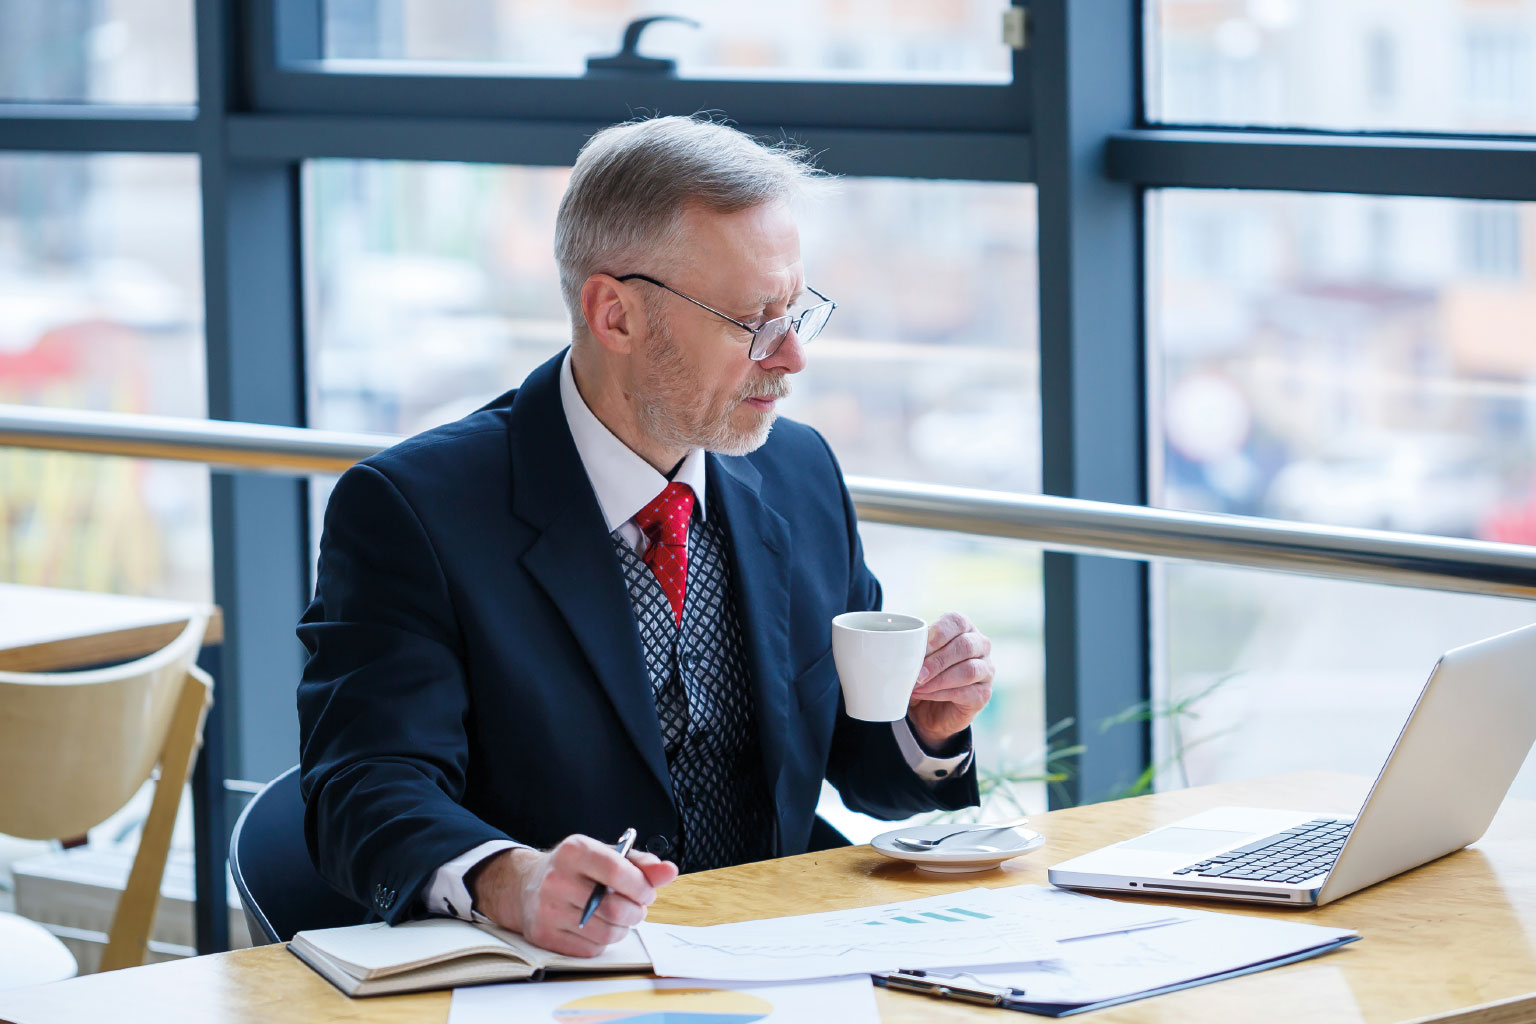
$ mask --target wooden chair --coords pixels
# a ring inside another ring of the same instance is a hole
[[[195,616],[165,648],[137,660],[110,668],[58,673],[0,673],[0,832],[37,840],[80,836],[121,808],[159,765],[159,777],[125,890],[118,903],[101,963],[103,971],[142,964],[158,901],[174,823],[211,699],[212,680],[194,665],[208,619]]]

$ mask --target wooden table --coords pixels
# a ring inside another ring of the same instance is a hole
[[[1084,1019],[1106,1022],[1277,1022],[1315,1024],[1433,1020],[1510,1024],[1536,1020],[1536,802],[1508,801],[1485,838],[1473,847],[1315,911],[1199,903],[1208,908],[1359,929],[1364,940],[1319,959],[1085,1015]],[[1053,812],[1031,823],[1048,839],[1043,847],[996,870],[971,876],[932,877],[859,846],[687,876],[666,889],[652,910],[652,920],[698,924],[870,905],[973,887],[1045,882],[1047,865],[1223,802],[1352,813],[1369,780],[1331,774],[1307,773],[1250,782],[1226,784]],[[321,1021],[444,1022],[450,1005],[447,992],[350,1001],[280,947],[269,946],[0,993],[0,1019],[28,1024],[91,1022],[316,1022]],[[1035,1018],[876,989],[876,999],[886,1022],[972,1021],[1017,1022]]]
[[[209,616],[203,639],[204,664],[215,678],[215,698],[217,702],[217,652],[223,640],[223,617],[218,606],[181,601],[0,583],[0,672],[56,672],[128,661],[153,653],[172,642],[192,615]],[[198,895],[197,928],[201,950],[228,949],[227,905],[222,900],[227,843],[223,804],[224,780],[222,719],[214,707],[204,725],[203,742],[191,780],[195,853],[195,888]]]
[[[205,647],[222,643],[223,625],[218,607],[166,600],[0,583],[0,670],[20,672],[51,671],[130,660],[158,650],[175,638],[180,626],[193,614],[204,613],[210,616],[204,639]]]

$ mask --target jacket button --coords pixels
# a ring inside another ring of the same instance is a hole
[[[653,835],[646,839],[644,848],[648,852],[658,857],[665,858],[672,852],[673,846],[672,841],[664,835]]]

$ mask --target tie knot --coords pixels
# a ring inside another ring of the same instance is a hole
[[[687,532],[695,497],[690,487],[673,481],[654,499],[635,515],[635,520],[645,534],[655,543],[673,546],[686,546]]]

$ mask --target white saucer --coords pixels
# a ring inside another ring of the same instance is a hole
[[[870,843],[876,851],[889,858],[911,863],[926,871],[945,873],[973,872],[991,869],[1006,861],[1038,847],[1044,843],[1044,837],[1030,829],[1019,827],[981,833],[973,839],[960,835],[934,849],[926,850],[909,849],[896,843],[896,837],[912,839],[937,839],[965,826],[953,824],[909,825],[877,836]]]

